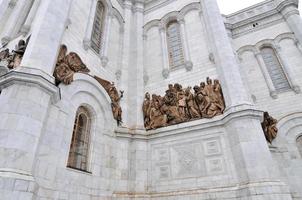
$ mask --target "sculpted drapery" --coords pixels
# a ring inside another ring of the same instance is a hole
[[[225,105],[223,95],[220,84],[218,80],[214,80],[214,85],[212,81],[208,76],[207,80],[207,84],[202,81],[199,86],[194,86],[194,95],[190,86],[184,89],[181,85],[177,83],[173,85],[169,84],[164,96],[157,95],[153,94],[151,99],[149,93],[146,93],[142,108],[144,117],[144,125],[147,130],[154,129],[180,123],[203,118],[211,118],[218,115],[222,114],[225,108]]]

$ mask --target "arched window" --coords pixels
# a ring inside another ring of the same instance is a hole
[[[288,90],[291,88],[285,73],[275,52],[273,48],[269,47],[263,47],[265,48],[261,48],[261,53],[265,63],[270,76],[276,91],[280,92]]]
[[[105,8],[102,2],[100,1],[97,2],[97,3],[95,15],[93,27],[91,39],[91,46],[98,54],[100,51],[101,47],[102,33],[104,25]]]
[[[299,136],[297,139],[297,147],[300,153],[300,154],[302,158],[302,136]]]
[[[180,27],[179,23],[176,21],[171,21],[171,22],[167,24],[167,43],[168,47],[169,59],[170,67],[173,68],[180,67],[178,66],[184,65],[184,56],[181,38]]]
[[[89,113],[85,108],[81,106],[78,110],[76,116],[73,132],[69,155],[68,162],[67,166],[71,168],[78,169],[83,171],[87,171],[88,163],[89,145],[90,141],[90,137],[91,119]]]

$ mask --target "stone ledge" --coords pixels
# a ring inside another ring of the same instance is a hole
[[[259,199],[262,196],[276,197],[276,195],[280,195],[280,197],[288,197],[282,200],[288,199],[292,199],[291,198],[290,192],[287,185],[282,182],[278,181],[263,181],[261,182],[245,183],[222,187],[212,188],[196,188],[189,190],[182,190],[162,192],[145,192],[147,193],[142,192],[138,193],[134,192],[118,192],[118,191],[113,194],[114,197],[123,198],[121,197],[128,198],[159,198],[176,197],[181,198],[181,196],[202,195],[203,199],[229,199],[250,197],[257,196]]]
[[[249,105],[242,105],[240,106],[234,107],[227,109],[223,115],[217,116],[211,119],[203,119],[186,122],[157,129],[148,131],[144,130],[133,130],[126,128],[116,128],[115,133],[116,137],[136,139],[144,140],[148,140],[174,135],[182,134],[193,131],[198,130],[202,130],[220,126],[221,128],[225,124],[232,120],[237,118],[248,117],[261,120],[263,112],[254,108]]]
[[[20,170],[7,168],[0,168],[0,178],[2,177],[9,178],[20,179],[30,181],[34,181],[33,175],[28,173],[28,172]]]
[[[55,103],[60,100],[61,96],[60,91],[61,90],[48,80],[43,77],[44,76],[39,75],[16,71],[11,71],[1,76],[0,77],[0,90],[1,90],[15,84],[30,84],[34,86],[37,86],[41,88],[47,93],[51,96],[51,99],[53,103]]]

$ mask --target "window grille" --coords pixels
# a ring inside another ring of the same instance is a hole
[[[167,26],[167,40],[169,60],[170,66],[171,68],[175,68],[180,66],[184,64],[184,60],[183,49],[181,40],[180,27],[179,23],[176,21],[171,21]]]
[[[89,150],[91,121],[90,116],[88,112],[84,107],[80,107],[77,112],[75,121],[70,149],[68,161],[68,167],[84,171],[87,171],[88,163],[88,158]]]
[[[97,2],[96,10],[93,27],[91,39],[91,47],[98,53],[100,52],[101,46],[102,35],[104,19],[104,12],[105,8],[102,2],[100,1]]]
[[[276,90],[276,91],[280,92],[285,91],[290,89],[290,85],[287,78],[285,73],[275,52],[271,47],[265,47],[261,49],[261,53],[267,68],[269,74],[274,86]]]

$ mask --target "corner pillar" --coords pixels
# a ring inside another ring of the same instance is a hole
[[[277,8],[279,11],[283,16],[291,30],[293,31],[297,39],[300,43],[301,45],[302,41],[302,19],[300,15],[299,16],[298,5],[298,1],[286,1],[276,0],[275,3],[277,4]]]
[[[277,167],[275,164],[270,152],[261,127],[261,112],[256,115],[243,114],[225,123],[225,129],[228,136],[234,161],[238,182],[240,185],[251,182],[260,184],[265,180],[268,184],[261,188],[268,191],[272,184],[279,182],[279,172]],[[209,25],[210,33],[213,39],[213,49],[215,53],[217,71],[223,89],[226,105],[225,115],[232,113],[237,113],[240,111],[251,111],[255,113],[257,112],[244,86],[241,76],[239,66],[237,61],[220,12],[216,0],[202,0],[201,2],[204,9],[205,20]],[[267,196],[273,197],[279,194],[285,194],[281,189],[278,191],[271,191]],[[252,184],[249,188],[253,188]],[[289,198],[291,197],[287,194]]]
[[[26,71],[32,73],[37,73],[43,76],[47,79],[52,81],[53,77],[52,76],[57,58],[59,49],[64,32],[66,28],[67,21],[72,0],[46,0],[41,2],[39,9],[41,12],[38,11],[39,14],[36,18],[37,20],[33,29],[30,40],[22,60],[21,65],[20,71]]]

